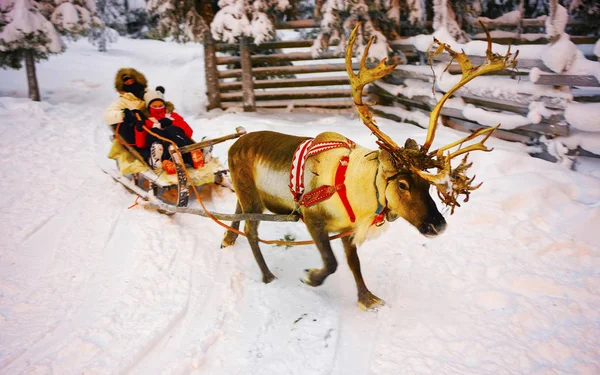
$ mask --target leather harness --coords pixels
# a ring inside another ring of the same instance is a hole
[[[339,161],[334,180],[334,185],[325,185],[315,189],[307,193],[304,193],[304,171],[306,159],[321,152],[341,147],[345,147],[351,151],[357,145],[352,141],[346,138],[346,142],[336,141],[313,143],[314,139],[308,139],[300,144],[295,151],[290,170],[290,189],[295,201],[300,206],[309,207],[331,197],[337,192],[348,215],[351,222],[356,222],[356,217],[347,196],[345,181],[346,172],[348,168],[349,160],[349,155],[343,156]],[[376,192],[378,205],[375,218],[372,225],[380,225],[384,223],[385,219],[385,210],[379,201],[379,191]]]

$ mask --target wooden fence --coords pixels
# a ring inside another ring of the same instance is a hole
[[[218,76],[218,95],[212,95],[213,99],[208,108],[241,108],[245,111],[309,107],[314,108],[349,109],[353,106],[350,89],[343,58],[330,50],[315,58],[307,49],[312,46],[314,40],[300,40],[271,42],[255,45],[242,40],[239,46],[216,44],[215,52],[239,51],[239,56],[208,56],[207,59],[214,59],[214,69],[207,69],[207,80]],[[561,95],[536,97],[526,94],[518,94],[509,100],[470,94],[461,89],[463,102],[494,112],[503,112],[528,116],[530,101],[541,101],[550,109],[558,113],[537,123],[528,124],[513,130],[497,132],[501,138],[515,141],[528,142],[542,134],[557,136],[568,134],[568,126],[562,113],[565,105]],[[504,76],[506,80],[516,80],[529,81],[528,71],[534,68],[539,70],[535,84],[556,87],[555,92],[562,93],[568,91],[579,101],[600,101],[598,97],[584,94],[578,95],[576,87],[600,87],[599,83],[594,76],[572,76],[552,73],[540,60],[519,59],[519,72],[497,72],[498,76]],[[432,109],[432,98],[424,96],[408,97],[401,94],[392,94],[381,85],[370,85],[370,98],[380,104],[376,109],[377,114],[393,119],[400,120],[393,110],[386,110],[386,106],[427,113]],[[454,128],[471,131],[482,126],[464,116],[459,109],[445,108],[441,115],[445,124]],[[433,78],[432,73],[416,72],[401,65],[384,81],[393,85],[402,85],[408,78],[431,82]],[[389,43],[394,50],[400,51],[406,56],[409,65],[422,65],[426,63],[425,56],[414,47],[399,41]],[[518,38],[493,38],[494,43],[531,44],[544,44],[549,42],[543,38],[533,39],[522,33]],[[277,29],[297,29],[318,27],[311,19],[280,24]],[[594,44],[598,36],[572,36],[571,40],[576,44]],[[543,20],[522,20],[522,27],[543,28]],[[451,65],[447,74],[460,74],[459,66]],[[484,58],[477,56],[470,56],[474,64],[480,63]],[[488,23],[489,28],[507,26],[499,23]],[[277,66],[268,64],[291,62],[292,66]],[[449,61],[447,57],[439,56],[438,62]],[[272,54],[262,53],[267,50],[279,52]],[[576,21],[569,21],[570,25],[577,25]],[[480,35],[473,39],[485,39]],[[259,64],[268,66],[251,67]],[[291,75],[295,78],[285,78]]]

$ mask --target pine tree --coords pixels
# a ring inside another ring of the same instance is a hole
[[[273,22],[278,12],[284,12],[290,5],[288,0],[259,0],[255,1],[245,0],[220,0],[219,5],[220,9],[216,14],[211,26],[212,34],[215,40],[219,40],[227,43],[234,44],[241,38],[246,38],[256,44],[260,44],[264,42],[272,40],[275,35],[275,27]]]
[[[343,54],[347,41],[347,36],[355,26],[357,22],[362,22],[362,26],[359,30],[355,46],[357,55],[362,55],[366,44],[372,36],[376,37],[371,47],[369,57],[378,60],[388,57],[392,51],[387,40],[399,39],[400,25],[404,17],[411,25],[422,25],[425,18],[425,4],[423,0],[389,0],[385,1],[377,0],[318,0],[315,9],[315,14],[320,21],[321,30],[313,45],[313,55],[317,56],[328,49],[330,45],[338,43],[337,52]],[[404,60],[404,56],[398,51],[398,60]]]
[[[454,39],[462,44],[470,40],[467,35],[462,29],[457,20],[456,14],[451,5],[450,0],[434,0],[433,3],[434,14],[433,23],[433,29],[437,30],[445,28]]]
[[[84,35],[88,30],[100,21],[95,14],[95,5],[92,0],[3,0],[0,4],[0,67],[6,67],[14,69],[21,69],[24,60],[27,74],[29,97],[35,101],[40,101],[40,96],[35,67],[35,62],[49,58],[49,54],[55,54],[63,52],[65,48],[60,34],[75,38],[80,35]]]
[[[124,34],[127,32],[126,15],[125,6],[126,2],[119,0],[98,0],[96,1],[98,12],[98,16],[101,22],[101,24],[91,29],[88,35],[88,39],[92,44],[97,45],[100,52],[106,52],[108,44],[116,42],[119,34]]]
[[[45,59],[51,54],[61,53],[64,49],[64,45],[58,32],[52,23],[42,15],[39,4],[31,0],[9,0],[0,4],[0,67],[6,67],[19,70],[25,60],[28,84],[28,97],[35,101],[40,101],[40,95],[35,68],[35,62]]]
[[[169,36],[173,37],[175,41],[182,42],[202,42],[209,27],[204,19],[200,16],[198,7],[203,5],[194,0],[148,0],[147,7],[150,16],[154,18],[157,23],[156,27],[154,31],[156,37],[161,38]]]

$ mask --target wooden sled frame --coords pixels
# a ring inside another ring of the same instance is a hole
[[[169,146],[169,151],[176,168],[177,184],[161,184],[156,173],[151,168],[146,161],[134,147],[122,142],[120,142],[123,147],[140,162],[148,168],[144,171],[132,174],[133,180],[129,183],[125,183],[128,179],[118,173],[112,176],[115,180],[123,184],[129,190],[147,200],[152,197],[158,197],[160,190],[175,188],[177,189],[177,200],[175,204],[176,207],[187,207],[189,200],[189,182],[185,170],[185,165],[178,155],[177,150],[173,145]],[[179,148],[179,152],[182,155],[192,151],[215,145],[229,140],[234,139],[246,134],[246,130],[240,126],[235,129],[235,133],[213,139],[209,139]],[[139,187],[139,183],[142,178],[148,181],[150,185],[149,190],[150,194]],[[121,137],[117,132],[117,128],[109,125],[114,137]],[[226,170],[215,173],[215,177],[219,178],[219,174],[223,174]]]

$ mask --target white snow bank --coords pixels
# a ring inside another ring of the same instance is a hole
[[[472,41],[465,44],[457,42],[447,31],[445,28],[440,28],[430,35],[422,34],[404,39],[398,42],[400,44],[414,45],[419,51],[426,52],[432,43],[434,37],[440,41],[451,46],[452,49],[458,52],[462,49],[467,55],[478,56],[485,56],[487,48],[487,41]],[[515,53],[519,49],[519,57],[529,59],[538,59],[545,46],[531,45],[525,46],[511,46],[511,53]],[[493,52],[503,55],[507,53],[509,46],[495,43],[491,43]]]
[[[600,156],[600,133],[595,131],[591,132],[583,131],[575,129],[572,129],[569,136],[557,138],[557,139],[566,145],[571,150],[575,149],[579,146],[583,149]]]
[[[592,132],[600,132],[600,103],[578,103],[574,102],[567,105],[564,112],[565,118],[570,125],[578,130]]]
[[[559,40],[552,44],[549,44],[546,49],[542,53],[541,58],[544,64],[553,71],[557,73],[562,73],[570,70],[574,62],[579,56],[579,51],[575,45],[575,44],[570,41],[569,37],[565,32],[560,36]]]
[[[547,108],[544,103],[540,102],[531,102],[529,105],[529,111],[527,117],[532,123],[537,124],[541,122],[543,118],[548,118],[553,115],[560,114],[560,111],[554,111]]]
[[[457,93],[459,95],[466,92],[475,95],[495,98],[509,100],[514,100],[516,94],[524,94],[531,95],[531,99],[535,100],[542,97],[555,98],[559,102],[563,103],[572,100],[572,94],[567,90],[545,85],[537,85],[532,82],[522,81],[509,79],[501,76],[480,76],[463,86]],[[444,64],[440,64],[436,68],[438,78],[436,82],[439,89],[445,92],[449,90],[459,82],[461,77],[460,75],[452,75],[447,73],[441,74]]]
[[[600,59],[600,38],[594,45],[593,52],[596,56],[597,57]]]

